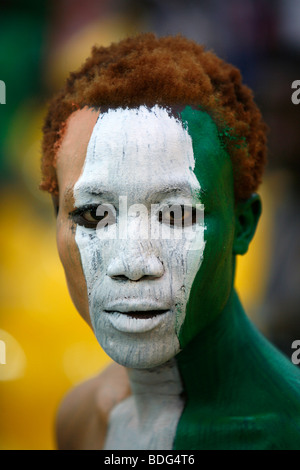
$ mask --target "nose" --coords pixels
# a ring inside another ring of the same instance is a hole
[[[126,280],[138,281],[142,279],[153,279],[161,277],[164,272],[164,268],[163,264],[156,255],[156,254],[145,247],[139,250],[130,248],[128,246],[122,250],[120,254],[112,259],[108,266],[107,275],[116,280]]]

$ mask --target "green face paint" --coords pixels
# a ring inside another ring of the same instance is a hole
[[[234,200],[232,164],[229,156],[225,151],[219,139],[217,126],[209,115],[205,112],[186,107],[181,114],[182,120],[192,138],[195,163],[194,171],[201,188],[201,201],[204,205],[205,239],[206,244],[202,264],[194,280],[188,301],[185,320],[179,335],[180,344],[183,349],[189,342],[193,338],[222,311],[229,297],[233,284],[233,270],[234,262],[232,254],[232,247],[234,236]]]
[[[251,323],[245,314],[234,289],[235,255],[244,253],[253,236],[260,211],[256,205],[260,201],[254,197],[243,203],[235,205],[232,167],[229,155],[225,151],[219,138],[217,127],[206,113],[195,111],[188,107],[181,114],[192,137],[194,155],[196,162],[194,171],[201,186],[201,199],[205,207],[205,247],[203,261],[191,288],[184,321],[179,336],[182,351],[175,357],[182,381],[185,395],[185,406],[179,421],[173,446],[174,450],[300,450],[300,371],[265,339]]]

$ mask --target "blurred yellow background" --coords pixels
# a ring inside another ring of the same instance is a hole
[[[151,30],[161,34],[180,32],[209,45],[244,69],[250,85],[257,88],[257,95],[264,107],[264,87],[257,87],[258,81],[251,64],[265,77],[270,73],[256,64],[261,57],[252,56],[258,43],[244,45],[249,61],[245,64],[229,40],[226,48],[221,36],[213,36],[219,17],[218,9],[208,12],[204,2],[192,2],[183,15],[181,2],[141,1],[69,1],[37,2],[32,0],[25,3],[18,1],[2,2],[0,21],[0,79],[5,81],[7,90],[6,105],[0,105],[1,209],[0,229],[1,263],[0,270],[1,284],[0,338],[6,344],[6,364],[0,364],[0,449],[55,449],[54,429],[56,409],[62,397],[72,386],[103,369],[110,361],[98,344],[89,328],[75,311],[68,294],[63,271],[56,251],[54,215],[49,195],[39,192],[41,130],[48,97],[57,90],[70,71],[77,68],[89,54],[92,44],[105,45],[139,31]],[[260,314],[268,287],[274,254],[273,239],[278,202],[283,200],[288,180],[288,169],[276,164],[276,151],[273,164],[269,168],[261,192],[264,203],[263,216],[253,243],[248,254],[238,260],[236,285],[247,311],[260,328],[266,329],[266,324]],[[234,0],[228,2],[227,17],[238,11],[237,26],[250,16],[255,17],[250,7],[257,8],[255,0],[242,2],[245,8],[239,11]],[[277,123],[273,110],[266,106],[266,113],[271,123]],[[265,55],[275,46],[263,43]],[[236,27],[236,35],[244,35],[243,28]],[[199,25],[206,26],[197,37]],[[226,24],[222,33],[226,38]],[[195,26],[195,14],[199,22]]]

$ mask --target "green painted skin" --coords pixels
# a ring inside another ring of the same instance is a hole
[[[249,450],[279,449],[300,450],[300,371],[262,336],[246,316],[234,288],[235,256],[245,253],[254,234],[261,210],[260,198],[256,195],[242,203],[235,204],[233,189],[233,174],[230,158],[220,143],[216,126],[206,113],[188,108],[182,112],[182,119],[187,122],[189,132],[192,138],[196,163],[195,173],[201,185],[201,199],[205,207],[206,243],[203,262],[193,284],[187,308],[186,318],[179,335],[182,350],[176,358],[186,394],[186,405],[179,422],[174,443],[174,450]]]

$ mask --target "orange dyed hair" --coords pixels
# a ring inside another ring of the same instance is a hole
[[[57,196],[59,190],[56,175],[56,156],[68,117],[76,110],[87,106],[103,109],[121,107],[137,107],[141,105],[152,106],[156,104],[163,106],[190,105],[198,106],[209,113],[218,127],[220,139],[230,155],[233,165],[236,200],[246,199],[257,189],[261,181],[266,159],[266,128],[259,110],[254,101],[251,90],[243,85],[239,70],[219,58],[196,43],[181,36],[157,38],[153,33],[146,33],[114,43],[107,47],[93,47],[91,55],[78,71],[71,73],[62,90],[51,100],[43,129],[42,156],[42,178],[41,188]]]

